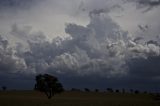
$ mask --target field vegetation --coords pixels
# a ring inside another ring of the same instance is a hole
[[[37,91],[1,91],[0,94],[0,106],[160,106],[160,102],[159,100],[155,100],[154,95],[141,93],[142,94],[138,94],[124,93],[126,94],[120,93],[115,93],[97,92],[91,92],[73,91],[66,91],[60,94],[56,94],[52,99],[48,99],[45,94]]]

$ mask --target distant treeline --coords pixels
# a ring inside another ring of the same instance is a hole
[[[101,90],[97,88],[95,89],[83,88],[85,89],[72,88],[68,91],[75,91],[88,92],[100,92],[113,93],[132,93],[137,94],[142,93],[146,94],[149,93],[147,94],[151,93],[153,92],[144,91],[142,91],[135,89],[123,89],[125,88],[120,89],[106,88],[105,90]],[[6,86],[2,86],[0,90],[1,91],[6,91],[7,89],[7,87]],[[160,93],[160,92],[158,92],[156,93]]]
[[[141,93],[146,94],[151,94],[154,92],[142,91],[141,91],[137,89],[123,89],[125,88],[120,89],[106,88],[105,90],[101,90],[96,88],[97,89],[91,89],[87,88],[81,89],[76,88],[72,88],[68,91],[75,91],[88,92],[99,92],[112,93],[126,93],[137,94]],[[157,93],[159,93],[158,91]]]

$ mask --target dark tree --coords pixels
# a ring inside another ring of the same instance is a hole
[[[147,94],[149,92],[145,91],[144,90],[144,94]]]
[[[113,89],[111,88],[107,88],[107,91],[111,93],[113,92]]]
[[[2,86],[2,90],[5,91],[6,91],[7,87],[6,86]]]
[[[135,90],[135,94],[139,94],[140,93],[139,90]]]
[[[71,91],[75,91],[78,92],[82,90],[76,88],[72,88]]]
[[[118,93],[119,93],[119,90],[117,88],[115,92]]]
[[[46,74],[42,75],[40,74],[36,76],[36,80],[35,89],[36,90],[43,92],[45,92],[45,93],[49,99],[53,96],[55,95],[53,94],[60,93],[64,90],[62,85],[55,76],[49,75],[50,74]]]
[[[99,89],[95,89],[95,92],[99,92]]]
[[[153,99],[157,101],[160,101],[160,93],[157,93],[153,95]]]
[[[90,92],[90,89],[86,88],[83,89],[87,92]]]

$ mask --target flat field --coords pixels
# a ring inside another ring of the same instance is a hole
[[[4,92],[0,92],[0,106],[160,106],[160,101],[158,100],[154,100],[153,97],[154,99],[153,95],[145,94],[132,94],[110,93],[105,93],[87,92],[64,92],[60,94],[55,95],[52,99],[47,99],[47,97],[42,93],[34,91],[6,91]]]

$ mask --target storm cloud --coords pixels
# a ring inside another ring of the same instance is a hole
[[[11,34],[16,37],[24,41],[28,44],[29,50],[19,50],[19,49],[23,48],[17,45],[17,50],[21,52],[17,52],[17,56],[24,59],[26,65],[28,69],[27,70],[31,73],[38,73],[47,72],[59,74],[82,76],[91,75],[95,75],[108,78],[117,77],[127,76],[130,70],[128,69],[130,68],[127,62],[132,59],[137,58],[145,58],[146,60],[151,56],[160,56],[160,49],[158,41],[153,41],[157,43],[155,43],[145,40],[146,39],[140,40],[136,40],[127,32],[122,30],[118,24],[117,24],[104,12],[98,14],[93,12],[91,18],[90,22],[87,26],[83,26],[75,24],[67,24],[65,31],[71,36],[66,38],[62,38],[58,37],[53,39],[52,41],[48,41],[45,36],[46,35],[35,33],[31,33],[31,28],[29,27],[19,28],[15,25],[12,27]]]
[[[115,8],[121,8],[120,4],[116,5],[113,1],[113,5],[107,8],[104,3],[104,8],[101,8],[100,5],[94,6],[97,2],[96,1],[92,2],[90,1],[86,2],[79,2],[79,8],[83,11],[71,11],[69,7],[66,10],[60,9],[60,11],[56,11],[56,13],[61,14],[69,14],[71,19],[74,17],[73,21],[76,17],[77,19],[76,14],[80,15],[83,21],[83,15],[87,14],[88,19],[88,23],[76,23],[76,21],[63,23],[65,25],[64,29],[65,35],[61,35],[51,36],[46,34],[44,30],[40,31],[35,30],[34,27],[37,26],[25,24],[23,25],[18,22],[13,22],[6,38],[4,34],[0,38],[0,70],[1,76],[6,76],[9,78],[11,73],[13,78],[17,75],[16,79],[17,78],[22,75],[27,76],[33,76],[40,73],[47,73],[54,74],[60,77],[63,81],[67,83],[66,78],[68,81],[69,85],[76,84],[71,80],[76,79],[80,85],[88,85],[91,81],[94,86],[94,80],[97,85],[103,86],[102,82],[107,83],[111,86],[127,86],[131,86],[130,82],[137,84],[140,79],[142,84],[146,85],[147,81],[154,84],[160,81],[159,64],[160,58],[160,39],[158,34],[157,36],[158,30],[156,33],[150,33],[145,35],[145,33],[150,31],[153,32],[152,27],[146,23],[143,27],[139,22],[136,26],[142,32],[138,33],[131,33],[119,24],[115,18],[110,13],[116,11]],[[26,2],[21,3],[17,1],[18,5],[16,2],[10,4],[10,1],[4,3],[8,6],[19,8]],[[150,0],[141,2],[137,0],[137,3],[145,5],[154,6]],[[54,1],[59,5],[70,5],[70,3],[63,3]],[[26,5],[31,5],[34,1],[36,4],[36,0],[32,0]],[[90,78],[87,82],[80,80]],[[39,23],[43,22],[42,20],[38,20]],[[54,9],[58,10],[58,6]],[[37,13],[37,8],[34,13]],[[47,13],[42,15],[47,16]],[[54,27],[49,27],[54,30]],[[106,2],[110,4],[111,1]],[[74,9],[76,10],[76,7],[73,6]],[[45,11],[50,9],[46,8]],[[42,6],[47,4],[41,4]],[[39,19],[43,19],[41,16]],[[100,2],[105,2],[103,0]],[[156,3],[159,1],[155,1]],[[25,23],[29,21],[25,21]],[[4,79],[3,77],[0,79]],[[124,10],[120,11],[123,12]]]

